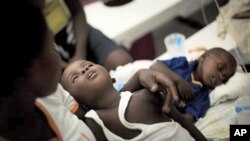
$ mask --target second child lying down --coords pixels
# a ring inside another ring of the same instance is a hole
[[[112,77],[117,78],[117,83],[115,83],[116,88],[120,89],[127,81],[136,70],[143,68],[149,68],[161,72],[166,76],[172,80],[176,86],[178,92],[179,100],[180,100],[176,105],[179,111],[183,113],[185,117],[194,122],[201,117],[205,115],[208,108],[210,104],[209,97],[209,92],[216,87],[221,84],[225,83],[234,73],[236,69],[236,62],[234,57],[227,51],[221,48],[213,48],[206,51],[196,60],[192,61],[188,61],[187,57],[178,57],[170,59],[156,61],[150,60],[139,60],[129,64],[122,66],[118,67],[115,71],[111,71],[110,73]]]

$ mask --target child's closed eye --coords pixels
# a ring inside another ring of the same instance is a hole
[[[76,75],[72,77],[72,83],[74,83],[78,80],[79,76],[80,75]]]

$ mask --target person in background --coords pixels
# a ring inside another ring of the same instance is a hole
[[[194,100],[188,103],[181,101],[177,104],[177,108],[184,113],[185,117],[194,122],[199,118],[204,116],[210,104],[208,95],[211,89],[213,89],[217,86],[224,83],[235,73],[237,65],[235,58],[227,51],[221,48],[213,48],[206,51],[197,60],[190,62],[187,61],[186,57],[179,57],[167,60],[158,61],[151,65],[150,69],[156,70],[161,72],[167,76],[172,80],[173,80],[177,88],[178,93],[182,93],[183,99],[191,99],[194,93]]]
[[[42,8],[47,21],[49,26],[53,32],[55,36],[55,41],[57,45],[57,50],[60,54],[62,58],[63,62],[62,63],[64,67],[68,64],[66,63],[69,62],[80,59],[86,59],[102,65],[108,69],[108,70],[115,69],[117,66],[126,64],[134,60],[132,57],[126,49],[126,48],[117,44],[113,41],[107,37],[100,31],[88,24],[85,15],[81,2],[81,0],[30,0],[34,3]],[[113,6],[120,5],[126,3],[119,0],[115,0],[108,3]]]
[[[173,83],[170,79],[164,83],[169,86],[168,91],[162,91],[161,94],[151,94],[147,89],[140,89],[137,91],[132,92],[128,91],[122,92],[117,91],[113,86],[113,82],[107,70],[101,66],[85,60],[80,60],[72,63],[66,67],[61,79],[61,83],[65,90],[69,91],[72,96],[76,99],[80,105],[85,106],[90,109],[85,115],[85,121],[89,126],[95,135],[99,137],[100,132],[103,131],[107,140],[185,140],[195,140],[189,135],[191,134],[196,140],[206,140],[204,136],[195,127],[189,120],[185,120],[185,118],[173,108],[170,110],[164,101],[168,103],[172,95],[177,93]],[[137,77],[133,77],[129,81],[136,86],[141,80]],[[171,121],[171,118],[178,121],[178,122]],[[140,72],[145,70],[139,70],[135,75]],[[178,123],[179,121],[183,126],[183,127]],[[167,110],[167,114],[163,112]],[[188,130],[190,134],[187,131]]]

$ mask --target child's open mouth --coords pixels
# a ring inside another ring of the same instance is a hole
[[[94,71],[90,71],[87,75],[87,79],[91,80],[94,79],[97,75],[98,74]]]

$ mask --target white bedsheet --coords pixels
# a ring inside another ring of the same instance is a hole
[[[198,120],[195,125],[206,137],[207,139],[212,140],[229,140],[229,125],[235,123],[235,118],[236,114],[234,111],[234,104],[235,100],[230,100],[232,101],[228,101],[215,106],[210,107],[207,112],[205,117]]]

